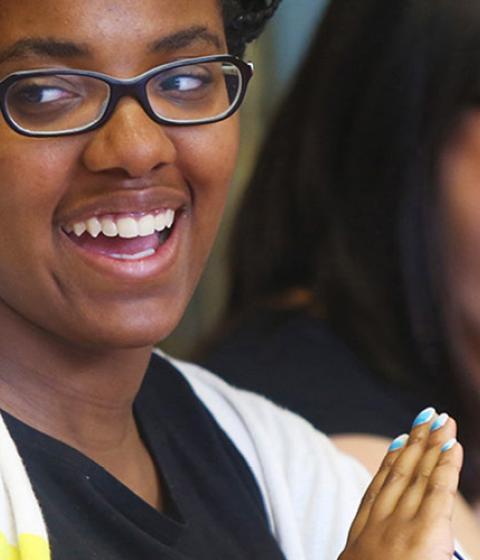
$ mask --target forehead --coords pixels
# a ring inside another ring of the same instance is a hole
[[[181,50],[193,46],[200,49],[204,47],[209,51],[225,51],[225,41],[221,8],[218,0],[81,0],[0,0],[2,15],[0,19],[0,55],[5,53],[17,43],[33,40],[49,40],[73,43],[82,47],[97,57],[113,58],[126,61],[148,51],[151,45],[169,37],[184,37],[184,41],[162,42],[166,50]]]

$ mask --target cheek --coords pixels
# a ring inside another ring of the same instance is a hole
[[[0,135],[0,196],[2,200],[1,212],[5,214],[11,210],[20,212],[24,214],[32,210],[38,215],[41,209],[45,211],[52,211],[57,202],[62,196],[75,160],[72,151],[65,142],[61,145],[56,141],[22,137],[12,132],[15,137]]]
[[[458,302],[464,300],[463,304],[473,305],[480,310],[480,119],[477,117],[468,119],[442,158],[441,171],[442,184],[439,203],[441,242],[446,271],[448,297],[454,298]]]
[[[238,119],[234,118],[213,125],[208,125],[191,130],[191,134],[186,136],[178,150],[179,156],[179,163],[185,178],[190,185],[193,202],[193,217],[203,225],[202,231],[210,235],[211,230],[215,230],[220,220],[235,167],[238,152],[239,134]]]
[[[65,148],[43,139],[29,139],[16,135],[12,138],[8,135],[0,134],[0,218],[2,225],[2,235],[0,241],[0,268],[3,281],[1,289],[2,296],[8,284],[14,287],[28,282],[28,278],[36,277],[36,284],[40,283],[41,272],[39,262],[49,262],[52,251],[52,226],[55,209],[64,193],[71,167],[68,162],[73,159]]]
[[[189,134],[176,141],[179,167],[189,186],[192,202],[190,217],[191,228],[189,237],[190,257],[185,272],[190,284],[196,283],[200,275],[213,244],[223,212],[237,157],[239,138],[239,126],[238,119],[232,118],[214,125],[208,125],[189,130]]]
[[[182,138],[178,151],[179,155],[179,164],[184,172],[185,176],[190,182],[193,188],[198,185],[207,190],[210,196],[224,196],[233,174],[238,153],[239,137],[239,126],[237,118],[232,118],[225,121],[212,125],[190,129],[190,134]]]
[[[447,173],[440,202],[445,242],[453,245],[451,252],[453,256],[465,253],[476,252],[480,243],[480,165],[476,170],[469,165],[467,170],[458,160],[451,163],[460,163],[460,167],[451,172]]]

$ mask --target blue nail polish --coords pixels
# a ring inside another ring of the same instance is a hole
[[[430,421],[435,413],[435,409],[433,407],[429,407],[419,413],[415,419],[412,425],[412,428],[422,425]]]
[[[431,430],[432,432],[437,430],[444,426],[448,420],[449,417],[447,413],[442,413],[435,421],[431,426]]]
[[[457,442],[456,438],[453,438],[451,439],[445,443],[441,449],[441,452],[445,452],[451,449]]]
[[[387,452],[391,452],[396,451],[404,446],[408,440],[408,434],[403,434],[394,439],[391,444]]]

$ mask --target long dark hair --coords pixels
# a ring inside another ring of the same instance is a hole
[[[459,118],[478,99],[480,71],[480,4],[467,0],[333,0],[290,93],[284,101],[265,142],[254,176],[243,200],[233,232],[230,263],[232,286],[225,317],[238,317],[253,306],[263,306],[272,296],[299,287],[312,291],[328,322],[382,378],[422,392],[457,417],[467,457],[461,487],[469,500],[480,496],[480,397],[467,372],[453,364],[438,310],[440,289],[433,220],[439,181],[437,175],[439,157]]]

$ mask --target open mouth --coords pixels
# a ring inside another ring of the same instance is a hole
[[[93,216],[85,220],[70,224],[62,228],[72,241],[84,249],[104,256],[113,259],[125,261],[137,261],[152,257],[168,239],[175,226],[176,212],[172,209],[160,209],[149,213],[140,214],[136,213],[119,215],[109,214],[98,216]]]

